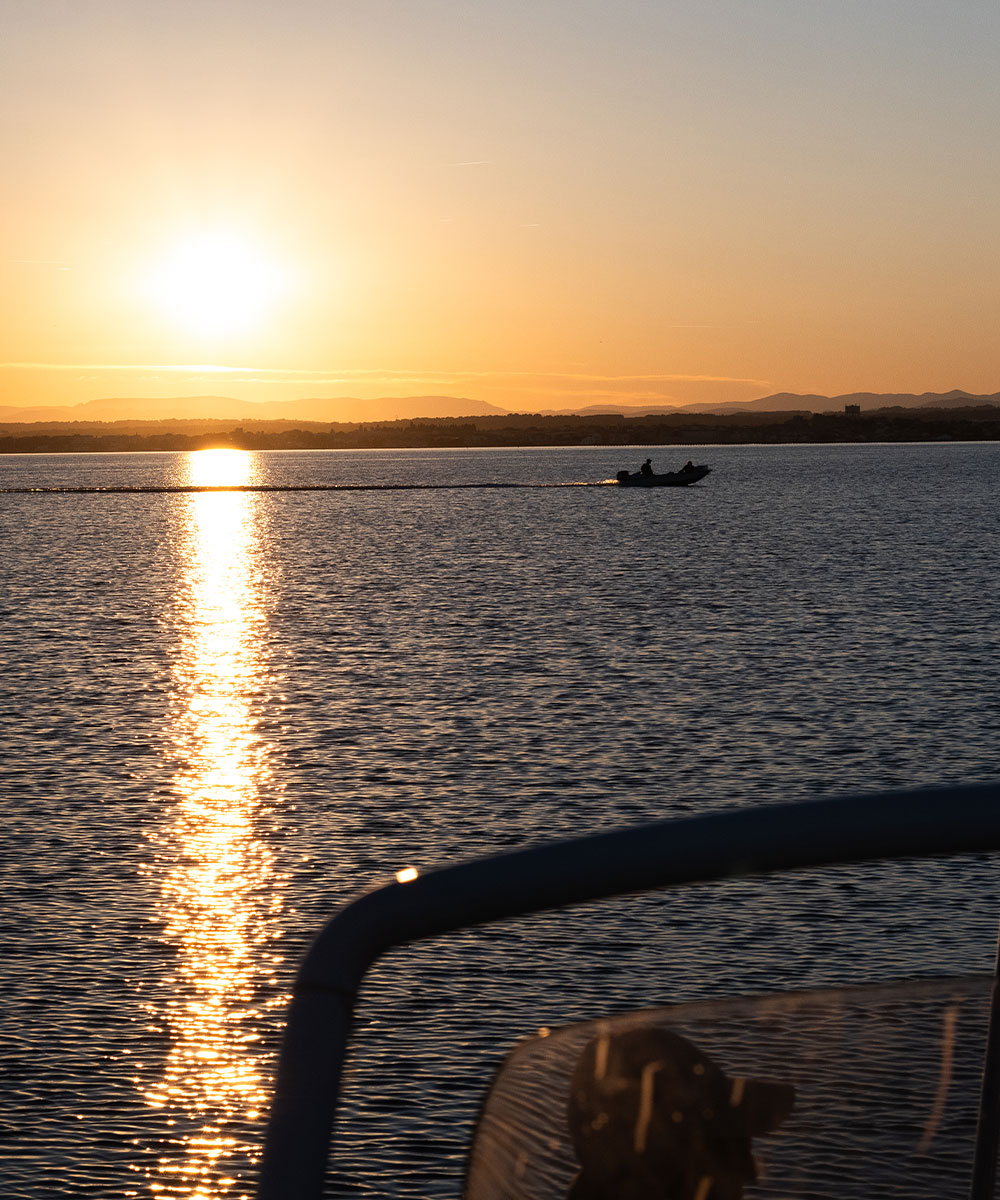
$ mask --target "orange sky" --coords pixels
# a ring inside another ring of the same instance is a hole
[[[1000,19],[994,0],[758,0],[580,1],[320,0],[290,3],[7,0],[0,133],[6,177],[0,225],[0,405],[69,404],[104,396],[219,393],[244,399],[425,394],[471,395],[510,408],[751,398],[777,391],[998,391],[1000,92],[994,81]]]

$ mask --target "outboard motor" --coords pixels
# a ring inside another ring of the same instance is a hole
[[[617,473],[616,478],[619,483],[623,483],[627,481],[629,477],[630,473],[628,470],[621,470]]]

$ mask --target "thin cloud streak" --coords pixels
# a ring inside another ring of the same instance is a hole
[[[1,370],[144,372],[164,372],[210,374],[238,374],[282,381],[296,378],[315,383],[338,384],[369,379],[380,379],[402,383],[456,383],[464,381],[480,382],[492,380],[562,380],[575,383],[613,384],[630,383],[725,383],[768,386],[770,381],[753,378],[684,373],[610,374],[570,372],[494,371],[430,371],[357,368],[335,371],[328,369],[280,368],[260,366],[236,366],[206,363],[184,364],[128,364],[16,362],[0,363]]]
[[[130,364],[15,362],[0,362],[0,370],[76,371],[93,372],[134,372],[138,373],[155,372],[238,374],[259,374],[260,368],[228,366],[219,364]]]

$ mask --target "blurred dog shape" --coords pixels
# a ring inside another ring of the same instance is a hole
[[[758,1174],[750,1139],[774,1130],[791,1112],[796,1094],[792,1085],[731,1077],[686,1039],[663,1028],[649,1026],[595,1036],[585,1047],[572,1076],[568,1106],[569,1131],[581,1168],[571,1186],[566,1200],[738,1200]]]

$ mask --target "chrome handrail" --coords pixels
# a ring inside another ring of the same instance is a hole
[[[308,1200],[321,1196],[347,1039],[358,989],[368,968],[391,947],[475,925],[638,891],[758,874],[882,859],[921,858],[1000,851],[1000,784],[870,794],[765,807],[731,809],[702,816],[666,821],[534,847],[421,874],[400,872],[398,881],[368,892],[341,909],[319,933],[298,971],[288,1015],[258,1185],[257,1200]],[[995,985],[989,1037],[973,1176],[972,1200],[992,1198],[1000,1118],[996,1095],[1000,1079],[1000,993]]]

